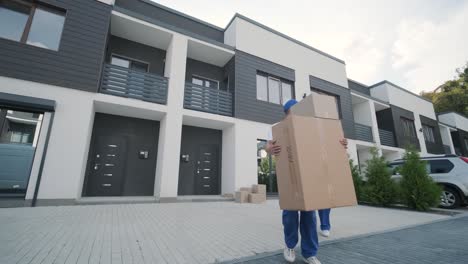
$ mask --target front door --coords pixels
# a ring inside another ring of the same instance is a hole
[[[198,146],[197,160],[196,164],[195,181],[195,195],[213,195],[218,194],[218,162],[219,158],[218,153],[218,146],[214,144],[207,145],[203,144]]]
[[[157,150],[157,140],[159,136],[159,122],[155,121],[98,113],[96,113],[94,123],[92,139],[89,153],[87,170],[83,190],[83,196],[150,196],[154,195],[154,187],[156,166]]]
[[[218,130],[188,126],[183,126],[182,132],[181,151],[178,190],[178,195],[220,195],[220,178],[221,150],[222,132]]]
[[[121,195],[122,191],[124,172],[127,150],[127,138],[123,136],[98,136],[95,141],[93,155],[90,159],[91,164],[90,164],[88,188],[88,196],[117,196]]]

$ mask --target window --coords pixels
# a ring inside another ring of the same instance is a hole
[[[434,128],[430,126],[424,125],[422,125],[424,138],[425,138],[425,141],[435,143],[434,130]]]
[[[448,160],[431,160],[429,161],[430,167],[430,173],[433,174],[437,174],[448,173],[453,169],[454,165]]]
[[[414,124],[414,121],[406,118],[400,117],[402,118],[400,118],[403,131],[403,135],[406,137],[409,137],[416,138],[416,132]]]
[[[212,80],[202,77],[197,76],[193,76],[192,79],[192,83],[198,85],[203,86],[209,88],[219,89],[219,82],[214,80]]]
[[[38,4],[20,0],[0,0],[0,37],[16,41],[43,48],[54,50],[58,51],[65,19],[65,12]]]
[[[149,64],[144,62],[138,61],[120,56],[112,55],[111,60],[111,64],[114,65],[130,69],[141,72],[148,72]]]
[[[256,78],[257,96],[257,100],[265,101],[276,104],[285,104],[288,100],[293,98],[293,87],[292,83],[286,81],[281,79],[269,76],[265,74],[257,74]]]
[[[320,90],[315,88],[311,88],[311,92],[314,93],[326,95],[330,96],[335,97],[335,100],[338,113],[339,117],[342,118],[342,113],[341,108],[340,97],[337,95]]]
[[[465,149],[467,149],[468,151],[468,138],[464,138]]]

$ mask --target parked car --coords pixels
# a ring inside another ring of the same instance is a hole
[[[451,209],[459,207],[459,206],[468,205],[468,158],[454,155],[444,155],[440,156],[422,157],[420,159],[427,161],[426,166],[427,171],[434,181],[443,187],[443,191],[441,195],[440,204],[441,208]],[[404,159],[399,159],[390,163],[389,165],[392,170],[392,179],[399,181],[402,177],[399,173],[399,167],[404,163]]]

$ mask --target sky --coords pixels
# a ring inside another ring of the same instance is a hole
[[[361,0],[357,1],[345,0],[193,0],[153,0],[159,3],[220,27],[224,28],[236,12],[255,20],[272,28],[345,61],[348,78],[370,85],[383,80],[387,80],[416,93],[433,90],[447,80],[455,78],[455,70],[468,62],[468,0]]]

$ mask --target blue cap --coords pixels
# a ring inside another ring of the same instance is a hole
[[[291,99],[289,100],[284,104],[283,109],[285,113],[293,106],[298,103],[298,101],[294,99]]]

